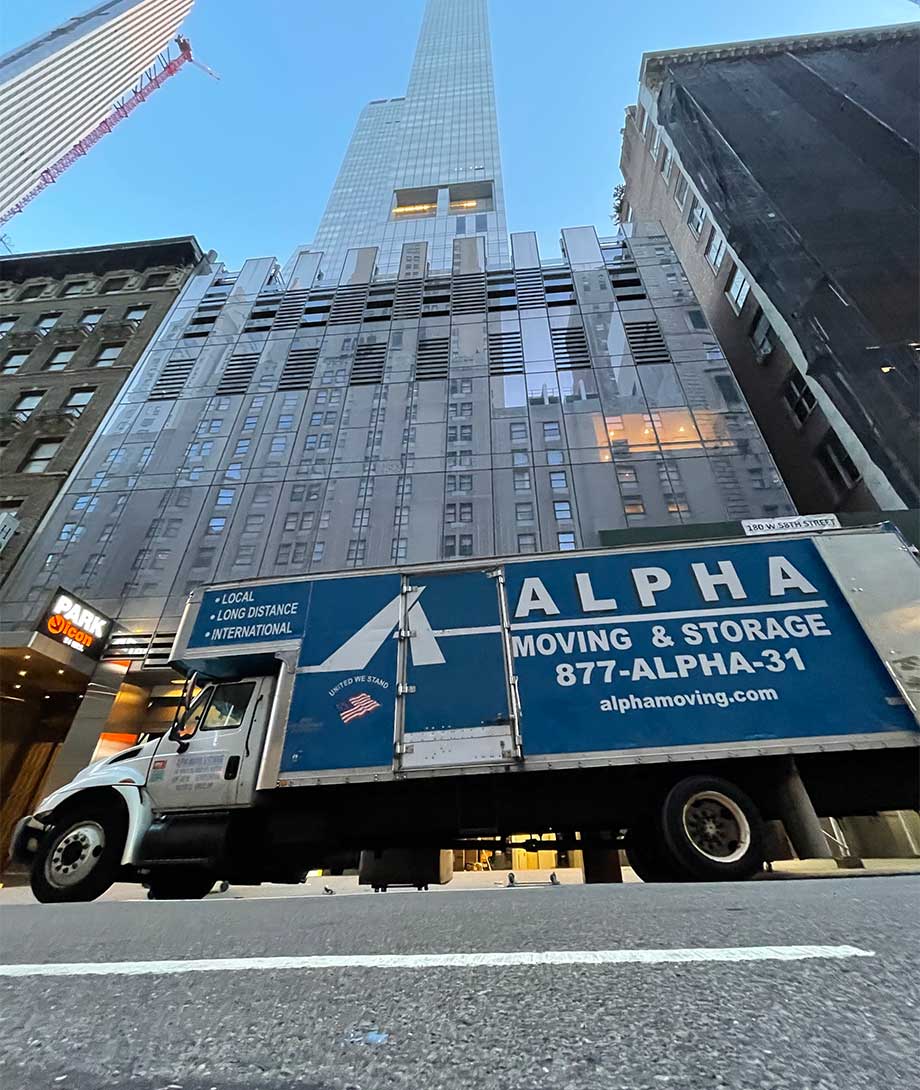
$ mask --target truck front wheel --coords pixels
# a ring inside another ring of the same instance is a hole
[[[119,872],[126,835],[126,815],[116,802],[108,806],[99,800],[71,806],[63,812],[43,839],[34,857],[31,872],[31,889],[37,900],[43,903],[89,902],[100,896],[113,884]]]
[[[730,781],[717,777],[695,776],[680,781],[667,793],[661,813],[661,825],[665,852],[690,881],[745,880],[763,868],[763,821],[754,802]]]

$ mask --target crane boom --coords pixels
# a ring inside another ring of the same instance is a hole
[[[117,106],[85,136],[75,143],[68,151],[42,171],[35,184],[0,216],[0,226],[24,209],[32,199],[53,182],[70,166],[89,151],[93,146],[187,63],[198,63],[193,60],[190,43],[184,37],[177,37],[179,52],[175,57],[166,62],[160,70],[141,86],[137,87],[128,98]]]

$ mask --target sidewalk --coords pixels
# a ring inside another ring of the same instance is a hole
[[[758,880],[773,881],[804,879],[838,879],[920,874],[920,859],[863,859],[863,868],[840,869],[833,860],[797,860],[778,862]],[[297,885],[266,884],[261,886],[234,886],[225,892],[212,892],[206,900],[256,899],[347,895],[377,896],[369,886],[359,886],[357,876],[311,876],[305,883]],[[483,871],[479,872],[456,872],[448,885],[430,887],[429,893],[458,892],[495,892],[508,889],[508,871]],[[583,885],[583,874],[579,868],[556,870],[523,870],[514,872],[516,881],[515,890],[525,892],[530,889],[551,888],[550,875],[555,872],[560,885]],[[6,876],[14,880],[0,887],[0,906],[35,904],[25,874]],[[127,902],[146,900],[146,890],[135,884],[117,883],[99,900]],[[630,867],[623,867],[623,883],[641,882]],[[411,887],[392,887],[387,896],[416,891]]]

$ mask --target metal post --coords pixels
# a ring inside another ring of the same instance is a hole
[[[820,821],[800,775],[794,758],[790,756],[786,761],[777,785],[778,814],[782,821],[793,847],[800,859],[832,859],[833,854],[821,827]]]

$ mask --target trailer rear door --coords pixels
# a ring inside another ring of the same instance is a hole
[[[503,575],[498,571],[473,571],[412,573],[402,597],[406,606],[400,634],[400,673],[405,680],[400,697],[401,744],[397,748],[401,768],[410,769],[510,762],[519,756],[516,691],[510,675],[510,647],[502,591]]]

